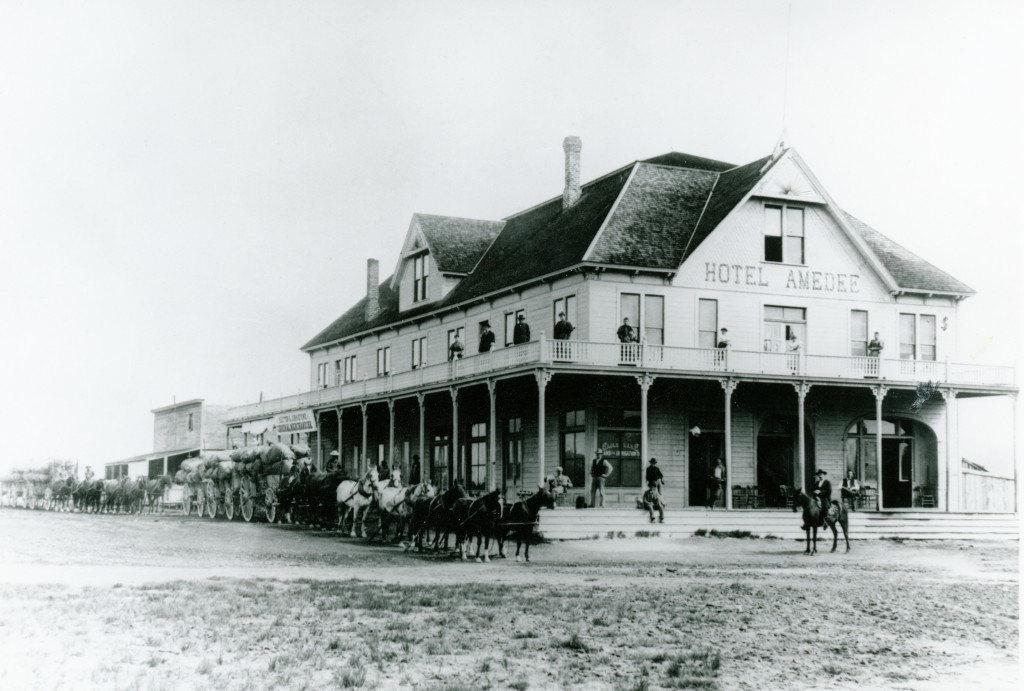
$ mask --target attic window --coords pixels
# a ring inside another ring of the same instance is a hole
[[[788,206],[765,205],[764,247],[764,261],[801,265],[805,263],[804,242],[804,208]]]
[[[428,255],[422,254],[413,259],[414,278],[413,289],[413,302],[420,302],[427,299],[428,289],[429,268]]]

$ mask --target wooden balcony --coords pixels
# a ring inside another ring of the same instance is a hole
[[[553,369],[584,370],[618,370],[628,367],[651,372],[691,373],[695,376],[752,377],[774,380],[837,381],[877,382],[892,385],[912,386],[925,382],[942,385],[1013,391],[1015,386],[1015,370],[1011,367],[937,361],[890,359],[859,356],[840,356],[682,347],[634,343],[626,344],[579,341],[555,341],[542,338],[537,341],[409,370],[235,407],[229,411],[228,420],[233,422],[266,417],[290,410],[339,404],[442,385],[485,375],[534,366],[549,366]]]

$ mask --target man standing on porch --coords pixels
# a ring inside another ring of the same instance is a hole
[[[612,471],[612,465],[603,457],[603,448],[598,448],[595,453],[595,457],[591,469],[591,508],[603,508],[604,498],[604,489],[605,481]],[[600,504],[597,503],[597,497],[600,497]]]
[[[709,485],[707,489],[707,495],[706,508],[710,510],[714,508],[718,501],[722,496],[722,488],[724,487],[726,479],[725,467],[721,458],[717,458],[715,467],[709,479]]]

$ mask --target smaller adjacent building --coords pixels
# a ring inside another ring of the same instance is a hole
[[[164,474],[175,474],[183,461],[208,450],[224,450],[230,443],[225,422],[230,406],[207,404],[204,399],[192,399],[154,409],[153,451],[106,464],[104,474],[106,479],[115,479],[123,476],[136,477],[154,477]]]

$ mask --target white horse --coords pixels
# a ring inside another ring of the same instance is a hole
[[[380,533],[382,541],[386,542],[390,523],[393,518],[398,521],[398,528],[396,534],[396,539],[403,534],[403,530],[411,519],[414,504],[417,498],[431,499],[435,496],[436,492],[429,480],[427,482],[407,487],[399,485],[389,487],[389,482],[378,482],[376,497],[380,518]]]
[[[363,520],[360,537],[367,537],[365,522],[368,509],[374,497],[379,476],[376,468],[372,468],[363,478],[357,481],[349,480],[343,481],[338,485],[336,497],[340,516],[339,529],[343,532],[349,513],[353,515],[350,537],[357,537],[356,526],[360,513],[363,512]]]

